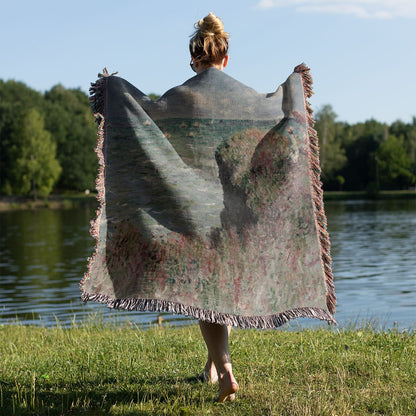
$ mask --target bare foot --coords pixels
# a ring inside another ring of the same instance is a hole
[[[218,376],[217,371],[213,362],[209,357],[203,371],[200,377],[202,381],[207,382],[211,384],[215,384],[218,380]]]
[[[233,401],[235,398],[235,393],[238,391],[239,387],[232,373],[225,373],[219,380],[220,388],[218,397],[215,400],[215,402],[222,403],[229,401]]]

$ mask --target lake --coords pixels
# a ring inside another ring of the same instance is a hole
[[[88,206],[74,209],[19,211],[0,212],[0,324],[18,322],[55,327],[58,321],[64,327],[84,321],[96,313],[100,319],[134,323],[143,327],[156,322],[158,314],[117,311],[109,310],[103,305],[92,303],[83,304],[80,300],[78,285],[86,268],[87,258],[92,254],[94,241],[89,235],[89,222],[94,216],[95,206]],[[329,201],[325,204],[332,247],[333,265],[338,302],[336,318],[341,327],[369,322],[379,328],[416,329],[416,199],[410,200],[379,200]],[[187,325],[191,320],[177,315],[163,314],[165,321],[172,325]],[[299,319],[291,322],[290,327],[316,325],[319,321],[308,319]]]

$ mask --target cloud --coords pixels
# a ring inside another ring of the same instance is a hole
[[[351,15],[360,18],[365,18],[388,19],[397,17],[416,18],[416,0],[260,0],[257,5],[259,9],[282,8],[294,8],[296,12],[307,13],[317,13],[338,14]]]

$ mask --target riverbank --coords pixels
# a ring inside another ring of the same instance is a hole
[[[98,205],[95,194],[75,193],[73,194],[51,195],[44,198],[37,198],[35,201],[33,198],[17,196],[0,196],[0,211],[28,210],[49,208],[50,209],[69,209],[92,204]]]
[[[68,209],[91,204],[98,204],[96,198],[96,194],[88,194],[81,193],[75,194],[51,195],[45,198],[39,198],[33,201],[33,198],[14,196],[0,196],[0,211],[40,209],[44,208],[55,209]],[[348,192],[337,191],[325,192],[324,197],[325,201],[338,200],[348,200],[369,199],[374,200],[397,199],[416,199],[416,191],[403,191],[384,191],[374,194],[370,194],[364,191]]]
[[[338,191],[324,192],[324,200],[328,201],[331,200],[378,200],[401,199],[416,199],[416,191],[396,190],[398,191],[381,191],[377,193],[370,193],[363,191],[352,191],[348,192]]]
[[[11,415],[163,415],[344,415],[413,415],[416,407],[416,368],[414,364],[416,356],[416,334],[396,331],[376,332],[369,328],[329,330],[324,327],[317,330],[285,331],[232,330],[230,348],[235,374],[240,386],[236,401],[222,405],[212,403],[218,387],[202,383],[197,378],[205,362],[206,350],[197,326],[141,330],[128,323],[118,326],[93,322],[67,329],[30,327],[19,324],[0,326],[0,414]]]

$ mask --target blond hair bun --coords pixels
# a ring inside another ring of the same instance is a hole
[[[201,63],[208,64],[216,64],[221,62],[228,52],[228,44],[229,34],[224,31],[224,25],[221,19],[212,13],[199,20],[195,25],[195,31],[191,37],[189,47],[191,56],[198,59]]]
[[[225,33],[228,39],[228,33],[224,32],[224,25],[221,19],[214,15],[212,12],[204,18],[199,20],[197,24],[195,25],[197,30],[198,31],[205,36],[222,35]]]

